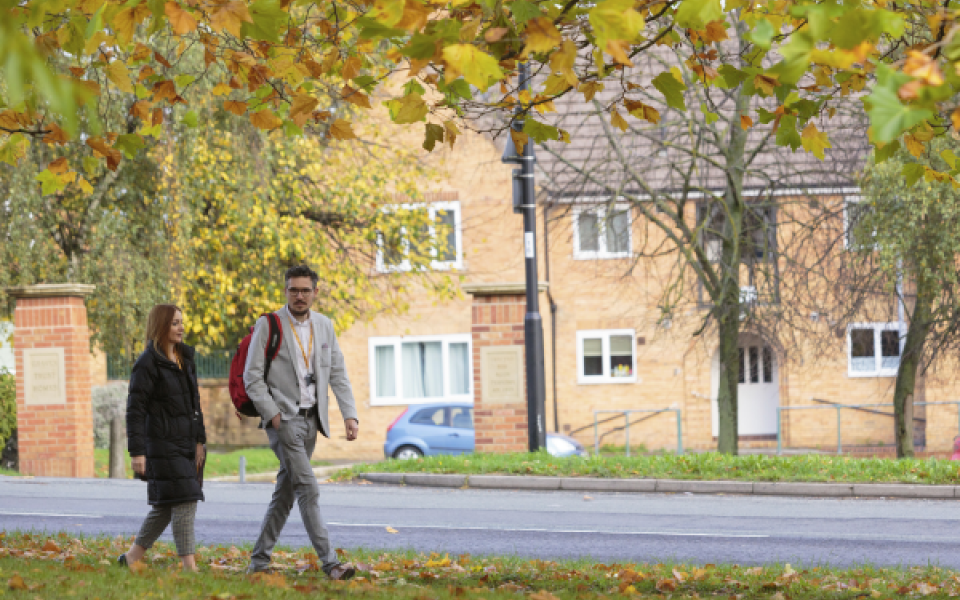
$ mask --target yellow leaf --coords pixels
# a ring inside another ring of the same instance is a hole
[[[106,67],[106,74],[109,80],[121,91],[127,93],[134,93],[134,87],[127,68],[126,64],[119,60],[115,60]]]
[[[356,56],[350,56],[344,63],[342,70],[342,78],[345,80],[352,80],[360,74],[360,70],[362,66],[362,60]]]
[[[446,139],[450,146],[453,147],[457,137],[461,132],[456,124],[453,121],[449,120],[443,123],[446,135]]]
[[[955,131],[960,131],[960,106],[951,113],[951,121]]]
[[[112,25],[116,32],[118,40],[123,44],[129,42],[133,36],[135,28],[152,13],[146,2],[135,6],[121,10],[114,18]]]
[[[273,112],[267,109],[265,109],[249,115],[252,124],[259,129],[266,130],[271,130],[281,126],[282,122]]]
[[[429,108],[420,94],[411,93],[399,98],[384,103],[389,107],[391,119],[397,124],[406,124],[423,121],[428,113]]]
[[[182,9],[176,2],[168,1],[165,5],[165,13],[169,20],[175,34],[180,35],[184,35],[197,29],[197,21],[189,12]]]
[[[446,81],[451,82],[462,74],[467,82],[485,92],[492,82],[503,78],[503,74],[496,59],[490,55],[469,44],[456,44],[445,47],[443,51],[443,58],[446,63]]]
[[[742,129],[746,130],[753,126],[753,121],[751,117],[746,115],[741,115],[740,120],[741,125]]]
[[[243,22],[254,23],[248,10],[246,3],[241,0],[233,0],[233,1],[220,5],[216,11],[212,14],[210,21],[210,26],[218,33],[225,29],[235,37],[241,38],[241,26]]]
[[[607,53],[611,55],[618,64],[632,67],[633,65],[626,51],[630,48],[629,42],[622,40],[611,40],[607,42],[605,49]]]
[[[215,86],[212,90],[212,94],[216,96],[223,96],[228,95],[232,92],[232,88],[228,85],[221,82]]]
[[[528,22],[525,32],[526,44],[523,50],[522,56],[526,56],[531,52],[545,52],[553,49],[560,45],[563,39],[560,33],[553,24],[552,20],[546,17],[538,17]]]
[[[403,16],[405,8],[405,4],[404,0],[376,0],[371,10],[369,11],[368,16],[388,27],[394,27],[400,22]]]
[[[395,27],[413,32],[419,32],[425,27],[432,11],[431,7],[417,0],[405,0],[402,17]]]
[[[819,132],[812,120],[804,129],[801,135],[801,140],[803,148],[818,158],[823,160],[825,156],[824,149],[833,147],[829,141],[827,133],[823,132]]]
[[[247,110],[247,103],[240,101],[226,101],[223,105],[224,110],[226,110],[238,116],[242,116]]]
[[[629,113],[637,118],[645,120],[653,124],[658,124],[660,120],[660,114],[654,107],[644,104],[643,102],[624,99],[624,105]]]
[[[511,128],[510,130],[510,134],[513,141],[518,154],[523,154],[525,147],[529,140],[529,135],[521,131],[517,131]]]
[[[577,51],[575,43],[569,40],[564,40],[559,49],[550,56],[549,63],[552,71],[562,74],[567,84],[572,87],[578,85],[578,79],[574,71],[575,62]]]
[[[759,74],[754,77],[753,83],[755,87],[762,91],[764,96],[771,96],[774,92],[774,88],[778,85],[777,76],[773,75],[767,75]]]
[[[330,136],[338,140],[345,140],[356,139],[356,135],[353,131],[350,123],[342,119],[337,119],[333,124],[332,122],[329,132]]]
[[[318,99],[307,95],[299,95],[294,97],[291,103],[289,114],[290,118],[293,119],[299,115],[311,113],[319,103]]]
[[[78,186],[84,194],[89,194],[93,193],[94,189],[90,183],[83,177],[79,177],[77,181]]]
[[[368,96],[362,92],[346,84],[341,91],[341,96],[348,102],[363,108],[371,109],[372,107]]]
[[[594,97],[597,92],[604,90],[604,84],[597,82],[587,82],[580,84],[578,89],[584,96],[585,102],[590,102]]]
[[[913,134],[909,134],[904,137],[905,145],[910,154],[918,158],[924,154],[925,148],[922,142]]]
[[[396,534],[399,533],[398,530],[395,529],[391,527],[387,526],[386,529],[387,532],[392,534]]]
[[[592,26],[597,39],[596,46],[605,50],[608,41],[617,40],[632,42],[646,26],[643,16],[632,8],[636,5],[633,0],[605,0],[595,5],[589,12],[589,21]]]
[[[622,131],[626,131],[629,127],[628,123],[627,123],[616,109],[611,109],[611,124],[618,128]]]

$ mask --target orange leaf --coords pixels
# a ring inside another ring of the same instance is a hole
[[[320,102],[316,98],[306,95],[299,95],[294,97],[291,103],[289,114],[290,118],[292,119],[300,115],[306,115],[312,112]]]
[[[58,174],[64,173],[69,169],[67,158],[65,157],[61,157],[49,163],[47,168],[51,173]],[[59,548],[53,540],[48,540],[41,550],[48,551],[58,552]]]
[[[277,117],[273,112],[267,109],[265,109],[249,115],[252,124],[259,129],[266,130],[273,130],[282,125],[282,120]]]
[[[656,589],[662,593],[675,591],[677,588],[677,584],[675,580],[671,579],[659,579],[656,584]]]
[[[171,26],[175,34],[182,35],[193,31],[197,29],[197,20],[188,12],[182,9],[176,2],[168,1],[165,5],[165,13],[170,21]]]
[[[14,590],[27,590],[28,588],[23,578],[19,575],[15,575],[8,580],[8,585],[9,589]]]
[[[175,85],[173,81],[165,80],[156,83],[153,87],[153,102],[159,102],[163,100],[173,101],[177,96]]]
[[[360,58],[356,56],[350,56],[344,63],[342,70],[342,78],[345,80],[351,80],[359,75],[362,64],[362,62]]]
[[[223,105],[224,110],[226,110],[238,116],[242,116],[247,110],[247,103],[242,101],[226,101]]]
[[[107,145],[106,141],[98,137],[87,139],[86,144],[107,160],[107,165],[112,171],[116,171],[122,158],[121,152]]]
[[[162,65],[167,68],[172,68],[172,64],[163,56],[157,52],[154,52],[154,59]]]
[[[611,124],[616,127],[622,131],[626,131],[629,127],[628,123],[627,123],[616,109],[611,109]]]
[[[419,32],[426,26],[429,16],[433,9],[430,6],[416,0],[405,0],[402,17],[395,27],[413,32]]]
[[[706,43],[719,42],[728,39],[727,28],[727,23],[723,20],[718,20],[707,23],[706,30],[700,33],[701,37]]]
[[[484,34],[484,38],[487,43],[495,43],[501,40],[509,31],[509,29],[501,27],[499,28],[492,28],[487,30]]]
[[[47,126],[49,130],[48,133],[44,136],[43,141],[49,144],[58,144],[62,145],[67,143],[70,139],[69,135],[64,130],[54,123],[51,123]]]
[[[338,140],[345,140],[356,139],[356,135],[353,131],[350,123],[342,119],[337,119],[331,126],[329,130],[330,136]]]
[[[218,10],[212,14],[210,21],[210,26],[218,33],[225,29],[235,37],[241,38],[241,26],[243,22],[254,23],[248,10],[246,3],[240,0],[234,0],[221,5]]]
[[[360,107],[369,109],[372,107],[368,96],[362,92],[346,84],[340,93],[344,100]]]
[[[753,121],[751,117],[746,115],[741,115],[740,120],[741,125],[742,129],[746,130],[753,126]]]
[[[151,54],[151,49],[143,44],[138,42],[134,51],[130,58],[130,61],[137,62],[145,60],[149,58]]]
[[[629,42],[622,40],[611,40],[608,41],[605,49],[607,53],[611,55],[618,64],[632,67],[633,64],[626,52],[630,47]]]

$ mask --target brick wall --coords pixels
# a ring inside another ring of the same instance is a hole
[[[14,345],[17,374],[17,398],[20,471],[25,474],[60,477],[94,477],[92,408],[90,394],[91,378],[89,335],[86,310],[82,296],[55,297],[18,297],[15,313]],[[24,351],[39,348],[64,348],[66,404],[29,405],[25,404]]]

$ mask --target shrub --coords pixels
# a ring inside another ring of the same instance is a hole
[[[93,415],[95,448],[108,450],[110,442],[110,423],[114,417],[124,417],[126,411],[127,387],[126,383],[114,383],[101,386],[96,386],[91,389]]]
[[[0,452],[9,438],[16,429],[17,425],[16,388],[14,375],[0,369]]]

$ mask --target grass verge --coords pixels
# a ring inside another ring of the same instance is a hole
[[[858,458],[823,455],[774,456],[754,455],[734,456],[710,453],[676,455],[668,454],[630,457],[594,456],[587,458],[556,458],[544,452],[533,454],[475,454],[427,457],[409,461],[389,460],[371,464],[361,464],[336,472],[334,480],[347,480],[361,473],[378,472],[439,473],[476,475],[487,474],[601,477],[606,478],[653,478],[699,480],[794,481],[809,482],[898,482],[920,484],[960,484],[960,463],[942,459],[908,459]]]
[[[233,547],[198,547],[199,574],[181,574],[172,544],[159,543],[136,572],[120,568],[113,561],[131,543],[129,538],[78,538],[65,534],[0,533],[0,596],[12,598],[64,598],[112,600],[139,598],[234,600],[303,598],[306,594],[318,597],[352,597],[411,600],[517,600],[564,600],[602,598],[675,598],[730,597],[739,599],[800,600],[855,598],[899,598],[905,595],[944,598],[960,595],[960,580],[952,570],[935,567],[893,569],[864,566],[848,569],[779,565],[744,567],[735,565],[629,564],[604,564],[586,560],[557,562],[506,557],[479,557],[373,551],[340,552],[342,560],[353,562],[359,569],[358,577],[350,582],[329,582],[319,570],[313,551],[275,551],[274,574],[244,575],[249,552]]]
[[[236,476],[239,471],[239,462],[240,456],[246,456],[246,474],[276,472],[280,463],[270,448],[249,448],[225,453],[208,452],[206,465],[204,471],[204,477],[209,478],[225,476]],[[109,476],[109,450],[103,449],[95,449],[95,477],[105,478]],[[311,462],[315,466],[325,466],[330,464],[325,461],[315,460]],[[130,466],[129,456],[126,456],[128,477],[132,477],[132,470]]]

